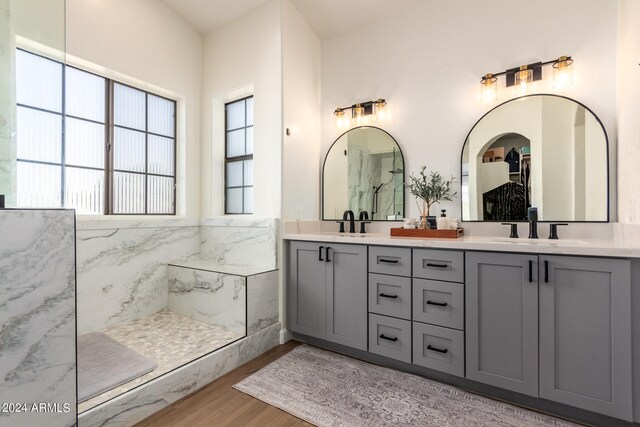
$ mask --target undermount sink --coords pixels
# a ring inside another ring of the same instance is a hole
[[[575,246],[586,245],[587,243],[581,240],[559,239],[523,239],[501,238],[495,238],[491,240],[494,242],[503,243],[517,244],[524,245],[524,244],[529,245],[552,246]]]
[[[321,234],[326,235],[340,237],[365,237],[369,234],[355,233],[350,233],[346,232],[342,233],[338,232],[324,232]]]

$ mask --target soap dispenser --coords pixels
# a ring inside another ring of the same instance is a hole
[[[442,208],[440,217],[438,217],[436,221],[438,230],[444,230],[449,229],[449,220],[446,216],[446,210]]]

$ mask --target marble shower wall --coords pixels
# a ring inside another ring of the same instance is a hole
[[[114,219],[110,220],[79,220],[77,227],[78,334],[89,333],[119,322],[151,315],[168,306],[168,262],[198,257],[200,250],[200,233],[198,220],[178,219],[136,221]]]
[[[269,218],[257,218],[249,216],[223,216],[225,217],[207,218],[201,219],[201,251],[200,255],[202,259],[209,260],[221,265],[248,265],[273,269],[277,268],[277,219]]]
[[[0,210],[0,311],[0,404],[26,403],[26,412],[0,412],[0,425],[21,426],[47,425],[52,427],[73,425],[76,421],[75,290],[75,253],[74,212],[70,210]],[[43,408],[39,406],[33,411],[33,403],[50,405]]]
[[[203,219],[183,219],[179,218],[134,220],[124,219],[80,219],[77,224],[78,333],[83,334],[98,330],[113,324],[150,315],[167,307],[169,303],[168,263],[203,258],[217,264],[253,265],[270,269],[276,268],[276,239],[277,220],[251,217],[221,217]]]

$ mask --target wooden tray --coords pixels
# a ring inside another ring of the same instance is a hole
[[[458,238],[463,236],[463,228],[459,228],[455,230],[448,230],[426,229],[413,229],[395,228],[391,228],[390,233],[391,236],[406,237],[431,238]]]

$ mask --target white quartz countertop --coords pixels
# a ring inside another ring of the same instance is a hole
[[[276,270],[274,268],[254,266],[244,265],[227,265],[217,264],[213,261],[209,260],[195,259],[197,260],[191,260],[172,262],[168,265],[179,267],[188,268],[238,276],[251,276]]]
[[[468,250],[549,254],[633,258],[640,258],[640,241],[631,242],[603,239],[561,239],[557,240],[541,239],[511,239],[507,237],[473,236],[466,236],[456,239],[397,237],[386,234],[366,233],[368,234],[327,232],[317,232],[313,233],[287,233],[283,235],[284,240],[293,240],[353,244],[379,245],[460,250]]]

